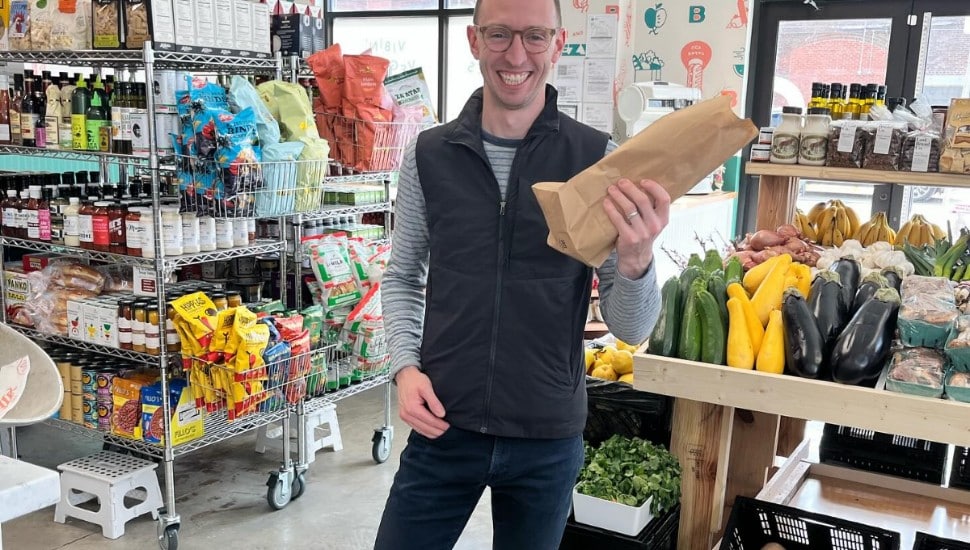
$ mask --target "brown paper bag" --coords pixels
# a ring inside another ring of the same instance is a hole
[[[533,188],[550,230],[547,243],[552,247],[592,267],[599,267],[613,250],[618,233],[601,206],[609,187],[623,177],[638,182],[643,179],[653,179],[665,188],[672,200],[678,199],[758,135],[758,130],[750,120],[739,119],[730,108],[730,97],[720,96],[674,112],[659,119],[598,162],[566,182],[543,182],[534,184]]]

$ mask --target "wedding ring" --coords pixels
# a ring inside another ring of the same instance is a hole
[[[638,210],[634,210],[634,211],[628,214],[627,214],[626,218],[629,220],[631,220],[640,214]]]

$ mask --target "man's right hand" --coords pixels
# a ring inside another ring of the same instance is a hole
[[[398,388],[399,414],[401,419],[419,433],[430,439],[434,439],[442,435],[451,426],[443,419],[446,412],[434,392],[429,377],[414,366],[408,366],[398,372],[395,378]]]

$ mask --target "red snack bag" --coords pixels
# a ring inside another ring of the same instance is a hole
[[[340,109],[344,93],[345,71],[344,59],[339,44],[335,44],[324,50],[316,52],[307,58],[307,62],[314,74],[321,94],[323,106],[327,111],[336,111]]]
[[[345,116],[355,116],[348,112],[347,105],[358,107],[362,104],[380,107],[384,90],[383,84],[390,62],[386,59],[369,55],[348,55],[343,58],[345,73],[343,96],[343,108]]]

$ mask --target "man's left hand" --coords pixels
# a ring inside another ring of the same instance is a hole
[[[617,268],[620,274],[630,280],[639,279],[645,274],[653,259],[653,245],[656,238],[668,224],[669,218],[670,196],[657,182],[650,180],[642,180],[638,186],[628,179],[621,179],[616,183],[608,188],[608,196],[604,203],[605,212],[618,231],[617,250]]]

